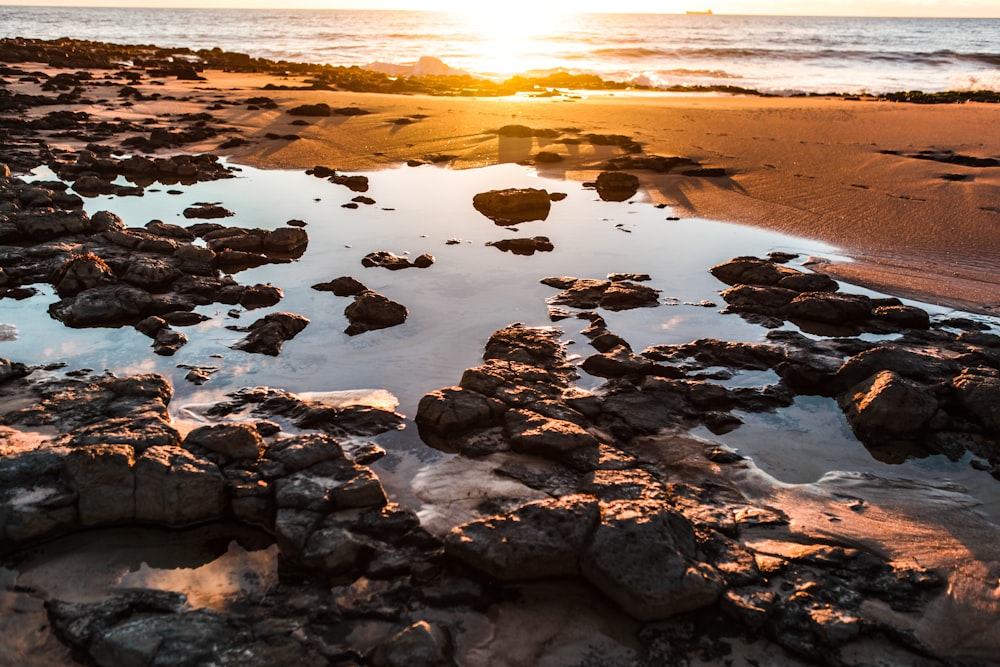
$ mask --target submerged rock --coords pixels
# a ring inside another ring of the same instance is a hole
[[[614,202],[623,202],[631,198],[637,193],[639,186],[639,179],[632,174],[616,171],[604,171],[599,174],[596,180],[596,189],[600,198],[605,201]]]
[[[345,332],[351,336],[373,330],[392,327],[404,323],[408,315],[408,308],[382,295],[367,289],[357,294],[353,303],[347,306],[344,312],[350,323]]]

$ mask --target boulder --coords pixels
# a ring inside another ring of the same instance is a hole
[[[524,453],[549,458],[582,470],[592,470],[598,458],[600,443],[592,434],[578,424],[566,420],[548,417],[528,409],[511,409],[506,412],[503,419],[505,432],[514,450]]]
[[[282,312],[270,314],[254,322],[248,329],[249,335],[235,344],[233,348],[249,352],[277,356],[285,341],[292,339],[308,325],[310,321],[306,318],[292,313]]]
[[[631,174],[618,171],[604,171],[599,174],[596,180],[596,189],[600,198],[605,201],[614,202],[626,201],[631,198],[637,193],[639,186],[639,179]]]
[[[607,310],[618,311],[636,308],[655,307],[659,305],[659,297],[660,291],[643,285],[625,281],[612,282],[601,296],[598,306]]]
[[[53,281],[54,285],[59,296],[64,298],[74,296],[80,292],[97,286],[114,282],[115,278],[112,271],[105,261],[96,255],[89,253],[71,256],[60,268]]]
[[[133,468],[135,461],[135,451],[130,445],[119,444],[115,445],[96,445],[76,448],[67,455],[65,463],[65,473],[70,485],[78,494],[77,506],[80,523],[85,526],[132,520],[135,515],[135,503],[134,499],[135,483]]]
[[[399,270],[412,267],[421,268],[427,268],[434,263],[434,256],[427,254],[422,254],[412,261],[405,257],[398,256],[388,251],[377,251],[368,254],[362,260],[362,265],[367,268],[378,267],[386,268],[390,270]]]
[[[938,401],[932,390],[889,370],[884,370],[858,384],[840,396],[838,401],[852,427],[862,440],[872,436],[916,436],[921,434],[938,409]]]
[[[955,401],[969,415],[975,418],[986,431],[995,434],[1000,433],[1000,378],[995,374],[978,373],[970,369],[966,369],[959,375],[952,380],[950,388]]]
[[[404,323],[408,315],[408,308],[377,293],[369,290],[362,292],[355,296],[355,301],[346,307],[344,313],[350,324],[344,332],[351,336],[373,330],[387,328]]]
[[[134,286],[153,291],[164,288],[181,276],[181,272],[170,263],[163,259],[148,257],[137,257],[130,262],[122,280]]]
[[[459,387],[451,387],[430,392],[420,399],[415,419],[422,436],[444,436],[461,432],[476,427],[489,425],[494,422],[504,410],[503,404],[480,393]]]
[[[545,220],[550,212],[551,202],[548,191],[540,189],[528,188],[524,189],[511,188],[502,190],[493,190],[476,194],[473,199],[473,205],[476,210],[499,225],[506,226],[530,221]]]
[[[644,621],[658,620],[713,604],[719,598],[724,586],[722,575],[708,564],[700,562],[696,552],[694,531],[688,519],[665,503],[654,501],[617,501],[604,505],[601,520],[582,556],[580,563],[583,577],[636,619]]]
[[[98,286],[83,290],[75,296],[63,299],[49,307],[49,315],[71,327],[110,326],[133,323],[153,313],[155,305],[151,295],[145,290],[127,285],[114,284]]]
[[[135,464],[135,516],[137,520],[172,526],[178,526],[220,518],[224,515],[227,506],[224,488],[225,481],[217,466],[208,460],[197,457],[183,448],[174,446],[153,446],[144,451]]]
[[[529,503],[507,513],[455,527],[445,538],[445,550],[449,556],[490,576],[505,581],[524,580],[573,575],[579,574],[579,560],[590,536],[600,520],[600,508],[597,499],[589,495],[572,495]]]
[[[201,448],[215,454],[221,455],[224,461],[235,461],[256,462],[266,449],[266,444],[260,434],[252,425],[244,424],[219,424],[200,427],[189,432],[182,444],[185,449]]]
[[[765,260],[754,257],[743,256],[732,259],[727,262],[711,267],[708,271],[719,280],[731,286],[740,285],[769,286],[777,285],[784,278],[793,278],[804,275],[794,269],[777,264],[770,260]],[[786,289],[795,289],[790,286],[785,286]]]
[[[825,292],[807,292],[797,296],[788,303],[785,309],[788,318],[832,324],[844,324],[864,322],[872,316],[873,309],[870,297],[862,295]]]

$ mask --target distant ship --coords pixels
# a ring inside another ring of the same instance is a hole
[[[713,10],[709,9],[704,11],[691,10],[687,10],[685,13],[689,15],[713,15]]]

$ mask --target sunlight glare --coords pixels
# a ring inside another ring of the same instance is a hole
[[[503,3],[502,10],[493,5],[475,9],[462,10],[470,26],[470,37],[478,41],[480,54],[493,73],[508,75],[524,72],[531,68],[532,56],[545,51],[544,37],[556,31],[552,22],[566,20],[566,13],[556,8],[547,8],[536,3],[514,1]]]

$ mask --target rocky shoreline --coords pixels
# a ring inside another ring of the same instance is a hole
[[[93,603],[45,599],[44,622],[80,663],[102,665],[222,664],[395,665],[497,664],[516,642],[535,659],[577,664],[871,664],[986,664],[996,640],[961,646],[919,622],[952,604],[958,617],[988,612],[999,561],[989,551],[974,574],[941,562],[926,566],[871,534],[861,539],[845,526],[878,512],[861,490],[828,503],[829,525],[808,531],[797,518],[798,505],[762,497],[753,461],[689,431],[730,432],[749,414],[775,412],[805,395],[835,398],[857,437],[876,459],[892,462],[937,453],[1000,480],[1000,336],[976,320],[935,316],[902,301],[846,293],[830,277],[785,266],[790,256],[775,252],[766,258],[738,257],[710,269],[724,289],[725,312],[779,331],[754,344],[708,338],[635,350],[605,319],[609,313],[664,305],[644,273],[546,277],[550,320],[581,324],[594,353],[571,357],[562,330],[511,324],[487,338],[482,364],[466,370],[456,384],[426,393],[413,419],[425,444],[448,454],[448,469],[470,475],[478,493],[461,498],[456,475],[450,500],[462,511],[434,520],[390,498],[372,466],[386,453],[373,439],[402,426],[402,414],[371,406],[336,407],[280,389],[247,386],[204,411],[212,423],[181,432],[170,413],[174,389],[163,375],[102,373],[0,359],[0,551],[12,566],[39,545],[100,527],[143,525],[173,530],[200,524],[241,525],[263,530],[277,547],[277,582],[263,594],[235,596],[222,609],[196,608],[180,592],[134,589]],[[284,295],[274,284],[241,285],[234,276],[251,267],[290,263],[308,251],[309,235],[300,219],[271,230],[224,225],[229,213],[218,201],[187,208],[184,226],[156,220],[134,228],[112,212],[85,213],[81,195],[141,196],[144,189],[230,178],[232,169],[210,154],[154,155],[210,139],[221,147],[240,138],[205,115],[163,116],[147,124],[94,122],[85,112],[35,112],[50,104],[83,104],[89,87],[106,86],[125,102],[142,100],[134,85],[145,77],[197,78],[199,70],[165,60],[168,52],[142,47],[4,40],[0,60],[108,70],[103,80],[81,72],[50,77],[7,66],[0,76],[36,79],[58,96],[10,94],[1,86],[0,299],[24,299],[46,284],[56,292],[48,313],[69,328],[132,326],[152,340],[152,353],[172,356],[189,340],[180,329],[203,322],[197,307],[217,303],[247,311],[279,305]],[[640,188],[634,170],[683,171],[690,178],[718,178],[726,171],[687,159],[645,155],[635,139],[567,129],[550,138],[611,146],[619,153],[589,185],[603,202],[627,202]],[[551,626],[519,628],[514,611],[560,604],[563,594],[602,611],[585,619],[624,628],[615,639],[581,638],[550,655]],[[350,336],[404,324],[410,310],[348,275],[312,287],[354,300],[343,311]],[[509,187],[477,194],[470,206],[502,228],[545,219],[565,194]],[[233,348],[274,357],[311,322],[299,313],[273,312],[246,326],[226,325],[247,336]],[[429,269],[436,258],[374,251],[361,261],[367,269]],[[367,191],[367,178],[318,165],[308,173],[359,194]],[[524,255],[554,249],[547,236],[496,241],[495,247]],[[226,68],[285,67],[212,52],[204,66]],[[728,386],[725,381],[744,370],[771,372],[777,380],[755,386]],[[59,180],[25,181],[14,174],[45,164]],[[496,130],[503,137],[535,136],[538,130],[513,124]],[[261,109],[274,103],[262,96],[233,103]],[[213,369],[191,368],[189,382],[206,382]],[[605,382],[594,390],[580,387],[581,372]],[[61,140],[87,145],[82,151],[54,147]],[[31,597],[42,592],[12,588],[8,594]],[[348,86],[329,76],[312,85]],[[110,66],[127,55],[134,68]],[[375,204],[360,194],[353,208]]]

